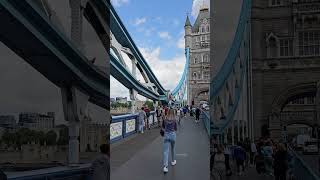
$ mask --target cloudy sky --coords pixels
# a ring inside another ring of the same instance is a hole
[[[185,64],[184,45],[184,25],[187,13],[190,15],[191,24],[193,23],[202,5],[209,6],[209,0],[163,0],[159,1],[141,0],[111,0],[112,3],[121,19],[138,47],[158,79],[165,89],[173,90],[180,78]],[[111,89],[110,91],[111,97],[124,96],[129,96],[128,90],[111,76]],[[129,67],[131,67],[131,64],[128,58],[123,54]],[[142,81],[142,76],[138,74],[138,79]],[[138,97],[139,99],[143,99],[142,97]]]

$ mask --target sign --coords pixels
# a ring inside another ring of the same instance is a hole
[[[110,140],[111,140],[122,135],[122,126],[123,128],[122,122],[116,122],[118,123],[114,123],[110,124]]]
[[[136,120],[134,119],[130,119],[132,120],[127,120],[126,123],[126,133],[129,133],[135,131],[136,124]]]

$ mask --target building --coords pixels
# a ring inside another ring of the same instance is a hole
[[[0,127],[2,127],[8,129],[12,129],[16,128],[17,123],[16,122],[15,116],[13,115],[1,115],[0,118]]]
[[[116,102],[121,103],[127,103],[127,97],[116,97]]]
[[[251,32],[252,72],[253,114],[255,138],[268,134],[275,139],[281,138],[282,135],[287,126],[294,124],[303,124],[312,127],[320,124],[320,87],[319,83],[320,79],[320,25],[319,21],[320,13],[320,0],[253,0],[251,20]]]
[[[19,126],[23,128],[28,128],[34,130],[48,131],[53,129],[55,126],[55,116],[54,112],[48,112],[47,114],[31,113],[20,113],[19,116]]]
[[[187,16],[184,28],[185,30],[185,48],[190,48],[190,55],[188,79],[187,91],[188,93],[188,105],[199,105],[200,101],[208,101],[209,97],[208,94],[209,90],[210,74],[210,17],[209,8],[201,8],[197,18],[194,24],[192,26],[191,24],[188,16]]]
[[[109,135],[108,125],[106,124],[100,124],[93,122],[91,118],[89,117],[85,117],[85,119],[81,122],[80,131],[80,152],[84,152],[91,151],[98,152],[101,144],[107,143]]]

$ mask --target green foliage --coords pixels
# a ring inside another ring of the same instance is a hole
[[[153,103],[154,102],[150,101],[147,100],[144,105],[145,106],[149,108],[151,110],[155,109],[154,108]]]
[[[55,131],[51,130],[50,131],[46,133],[46,144],[49,145],[56,145],[57,139],[57,135]]]
[[[67,145],[69,140],[68,128],[69,127],[65,126],[61,128],[59,132],[59,138],[57,142],[58,145]]]
[[[123,108],[127,108],[131,107],[131,101],[127,102],[129,103],[124,103],[114,102],[111,104],[111,108],[116,109],[122,107]]]

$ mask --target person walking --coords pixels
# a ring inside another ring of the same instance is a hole
[[[222,180],[225,174],[226,170],[225,162],[226,160],[225,161],[225,156],[223,152],[223,147],[219,146],[217,150],[217,152],[214,157],[214,167],[213,171],[217,171],[218,174],[220,178],[220,180]]]
[[[110,180],[110,149],[108,144],[102,144],[100,147],[101,155],[93,162],[91,167],[92,169],[92,179],[97,180]]]
[[[274,167],[274,172],[275,180],[286,180],[286,178],[288,167],[288,158],[287,160],[288,154],[286,148],[284,144],[281,143],[277,145],[277,150],[274,154],[273,156],[274,160],[274,164],[273,169]]]
[[[196,108],[196,113],[195,111],[196,119],[196,123],[199,123],[200,121],[199,116],[200,118],[200,109],[198,108]]]
[[[149,118],[150,114],[150,110],[147,106],[145,109],[144,107],[145,114],[146,112],[145,125],[146,129],[149,129],[150,130]]]
[[[158,122],[158,127],[160,127],[160,121],[161,115],[160,108],[159,105],[156,109],[156,114]]]
[[[164,167],[163,168],[163,172],[166,173],[168,172],[168,166],[169,150],[169,146],[171,146],[171,164],[172,166],[176,165],[175,151],[176,137],[177,125],[175,117],[175,113],[174,109],[169,109],[167,118],[163,120],[162,128],[164,132],[164,136],[163,153],[163,163]]]
[[[146,114],[144,110],[144,107],[142,107],[138,115],[139,130],[139,132],[143,134],[144,133],[143,129],[144,131],[144,122],[146,118]]]
[[[177,114],[176,112],[177,115],[178,123],[180,126],[181,122],[181,112],[179,108],[177,108],[176,110]]]
[[[231,166],[230,168],[230,163],[231,151],[229,147],[228,148],[227,144],[224,145],[225,148],[224,148],[225,164],[226,174],[227,176],[231,176],[232,175]]]
[[[256,143],[255,145],[254,141],[251,141],[250,150],[250,162],[251,166],[255,166],[254,165],[255,160],[254,162],[255,158],[255,157],[257,153]]]
[[[270,141],[268,141],[262,149],[262,152],[264,156],[264,160],[266,172],[268,175],[273,176],[273,172],[272,168],[273,164],[273,159],[272,154],[273,156],[273,151],[272,146]]]
[[[236,161],[238,175],[242,175],[242,174],[244,170],[244,164],[246,153],[243,147],[242,146],[241,142],[238,142],[238,143],[235,149],[234,150],[234,157]]]

